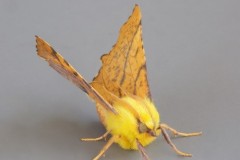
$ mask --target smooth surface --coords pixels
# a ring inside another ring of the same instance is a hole
[[[162,121],[182,131],[197,131],[202,130],[204,134],[200,137],[172,139],[174,143],[182,150],[193,154],[192,160],[215,160],[224,159],[235,160],[239,158],[240,130],[239,124],[240,106],[240,12],[239,8],[240,2],[236,0],[203,0],[199,1],[189,0],[133,1],[125,0],[116,2],[110,1],[16,1],[0,0],[0,7],[0,101],[0,160],[51,160],[55,159],[62,160],[87,160],[96,155],[106,142],[80,142],[79,137],[96,137],[105,132],[98,120],[94,104],[77,88],[61,77],[36,55],[34,35],[38,35],[45,39],[71,63],[72,63],[89,82],[96,73],[101,64],[99,58],[102,54],[108,52],[116,40],[120,26],[126,21],[132,10],[135,3],[140,5],[143,16],[143,37],[147,60],[148,73],[153,99],[160,112]],[[159,139],[150,145],[146,149],[152,160],[161,159],[175,160],[190,159],[180,157],[175,154],[160,136]],[[130,160],[140,159],[140,154],[136,151],[126,151],[114,144],[102,159],[110,159],[119,160],[126,159]]]

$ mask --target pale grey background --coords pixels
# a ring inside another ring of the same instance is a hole
[[[173,139],[174,143],[182,150],[193,154],[192,160],[212,160],[228,159],[235,160],[240,157],[239,146],[240,129],[239,125],[240,103],[240,48],[240,0],[173,0],[137,1],[122,0],[117,2],[113,1],[79,1],[75,0],[65,1],[34,1],[0,0],[0,6],[0,100],[0,160],[7,160],[67,160],[87,160],[95,156],[105,143],[101,142],[88,143],[79,141],[79,137],[94,137],[103,133],[104,129],[98,121],[94,104],[77,88],[61,77],[36,55],[34,34],[39,35],[53,45],[55,49],[63,54],[66,59],[73,64],[86,79],[90,81],[97,72],[101,64],[99,58],[102,54],[108,52],[116,40],[120,26],[125,22],[132,11],[134,4],[138,3],[142,9],[143,19],[143,36],[146,53],[149,80],[154,101],[161,114],[161,120],[182,131],[196,131],[201,130],[205,133],[201,137]],[[149,155],[153,160],[160,159],[176,160],[185,159],[176,155],[160,136],[159,139],[146,148]],[[128,160],[141,159],[138,152],[126,151],[114,144],[103,159]]]

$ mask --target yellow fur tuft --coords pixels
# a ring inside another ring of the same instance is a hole
[[[159,114],[156,109],[153,103],[148,99],[140,99],[136,97],[123,97],[113,104],[114,107],[118,113],[117,115],[112,113],[105,110],[100,111],[100,115],[104,115],[103,123],[108,131],[113,135],[116,135],[120,137],[116,142],[124,149],[138,149],[136,141],[137,140],[144,146],[149,144],[157,138],[146,132],[142,133],[139,132],[139,122],[143,123],[150,129],[156,133],[156,136],[160,134],[159,124],[160,120]]]

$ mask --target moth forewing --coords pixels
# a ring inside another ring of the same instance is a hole
[[[45,41],[38,36],[34,36],[36,37],[36,42],[37,54],[49,63],[50,66],[64,77],[72,82],[78,87],[88,94],[88,96],[92,98],[94,101],[107,109],[112,112],[116,114],[117,114],[116,110],[112,107],[112,105],[107,102],[80,74],[73,68],[71,64],[70,64],[58,53]]]

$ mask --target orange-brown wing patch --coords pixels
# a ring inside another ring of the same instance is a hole
[[[146,98],[147,97],[151,99],[150,91],[147,78],[146,61],[145,56],[145,52],[143,46],[142,36],[141,15],[140,9],[138,5],[136,5],[131,16],[129,18],[127,22],[121,27],[118,39],[116,43],[108,54],[103,55],[101,58],[102,62],[102,66],[99,71],[98,75],[94,78],[91,84],[108,102],[112,103],[112,99],[113,95],[119,97],[126,95],[135,95],[142,98]]]
[[[92,98],[95,102],[115,113],[116,113],[115,109],[93,88],[90,84],[86,82],[86,81],[70,64],[58,53],[46,42],[42,39],[40,37],[36,36],[36,41],[37,45],[36,46],[37,50],[37,54],[49,63],[49,65],[64,77],[71,81],[72,82],[78,87],[88,94],[88,96]]]

